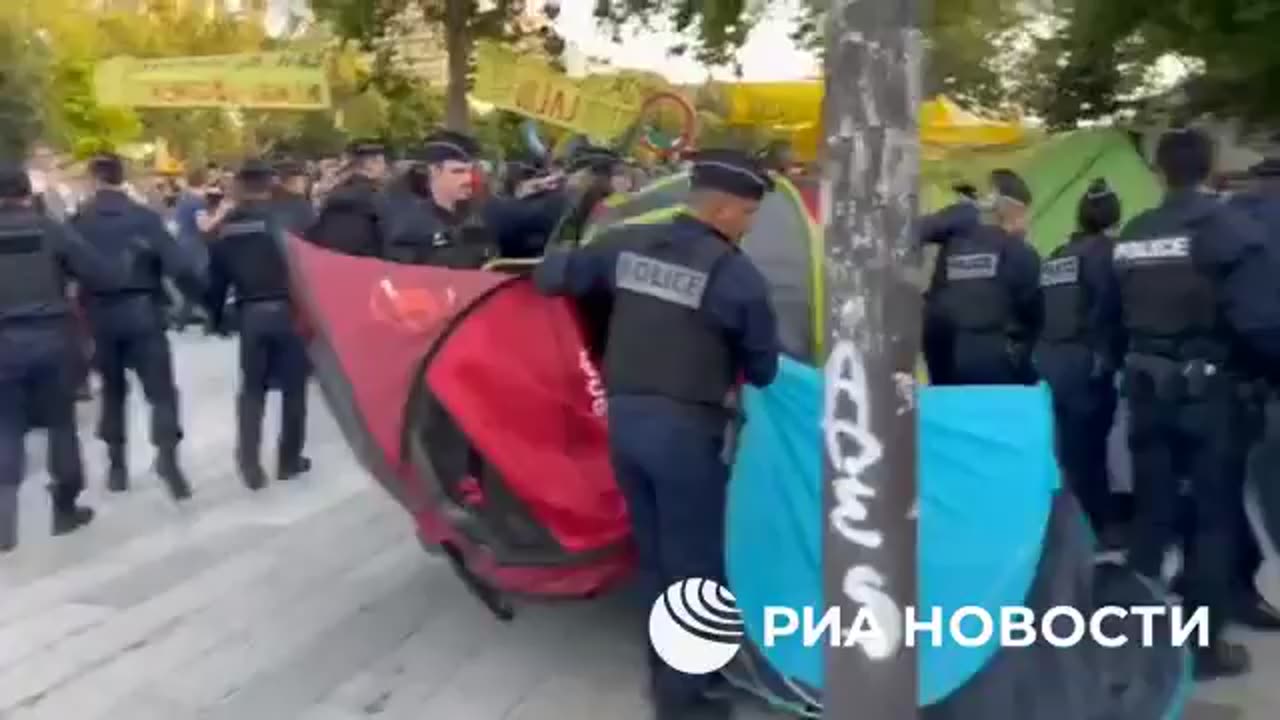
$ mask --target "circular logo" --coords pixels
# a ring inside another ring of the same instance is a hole
[[[395,326],[409,333],[420,333],[429,330],[444,315],[444,309],[438,298],[424,288],[397,288],[389,279],[385,278],[374,287],[370,297],[370,310],[375,319]]]
[[[728,665],[738,652],[743,635],[743,623],[735,598],[726,588],[711,580],[692,578],[675,582],[654,602],[649,619],[649,632],[651,644],[658,656],[673,669],[690,675],[700,675],[717,671]]]

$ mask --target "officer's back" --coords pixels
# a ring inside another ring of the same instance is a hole
[[[326,196],[315,223],[306,233],[306,239],[315,244],[345,254],[376,257],[381,255],[385,239],[385,220],[381,196],[381,187],[388,170],[385,148],[379,143],[368,141],[356,141],[349,148],[351,171],[350,176]]]
[[[1010,171],[997,171],[992,174],[994,224],[972,224],[972,210],[962,205],[956,206],[960,222],[948,235],[938,258],[926,302],[929,326],[946,328],[939,338],[932,339],[931,346],[943,345],[948,338],[951,346],[940,352],[946,363],[930,362],[931,373],[941,370],[932,380],[937,384],[998,384],[1031,382],[1035,377],[1030,365],[1030,350],[1040,332],[1043,317],[1039,257],[1023,238],[1032,197],[1025,183]]]
[[[301,238],[315,223],[317,216],[314,206],[308,195],[308,180],[305,167],[300,163],[291,161],[277,163],[275,170],[278,180],[274,200],[276,214],[284,230]]]
[[[116,332],[125,333],[148,332],[164,327],[162,308],[167,299],[162,281],[165,276],[174,277],[187,295],[198,296],[202,289],[195,258],[187,255],[169,232],[158,214],[132,200],[124,189],[124,167],[119,157],[107,155],[95,159],[91,164],[95,190],[93,197],[85,203],[72,221],[73,227],[99,252],[116,264],[120,272],[117,281],[106,283],[87,281],[84,288],[90,319],[97,332]]]

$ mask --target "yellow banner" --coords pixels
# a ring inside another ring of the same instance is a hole
[[[670,89],[659,78],[645,73],[624,73],[590,76],[580,80],[569,77],[536,57],[523,56],[507,47],[491,42],[482,42],[477,45],[475,82],[470,95],[478,101],[587,136],[596,141],[606,142],[622,134],[636,119],[646,99],[657,92]]]
[[[150,108],[230,108],[300,110],[328,109],[331,101],[324,52],[281,52],[199,57],[144,59],[121,57],[102,62],[95,69],[94,86],[96,98],[102,105]]]

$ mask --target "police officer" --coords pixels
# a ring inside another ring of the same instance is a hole
[[[369,140],[358,140],[349,145],[350,173],[325,199],[316,222],[306,234],[306,239],[320,246],[351,255],[377,257],[382,255],[385,241],[385,213],[380,193],[387,178],[389,168],[386,147],[380,142]]]
[[[316,222],[316,211],[308,195],[309,180],[305,166],[301,163],[294,161],[281,161],[274,166],[278,183],[275,189],[275,212],[284,230],[301,238]]]
[[[569,178],[567,184],[567,193],[563,193],[561,217],[552,235],[556,242],[577,243],[583,239],[591,219],[599,204],[614,193],[625,165],[621,157],[611,149],[589,145],[581,146],[570,158],[568,165]]]
[[[589,299],[601,292],[613,302],[604,351],[604,371],[609,399],[610,446],[614,470],[628,501],[639,558],[640,586],[646,606],[672,583],[685,578],[705,578],[724,583],[723,526],[729,469],[722,456],[729,414],[725,404],[740,376],[755,386],[766,386],[774,380],[780,343],[765,279],[736,244],[749,228],[762,198],[774,184],[754,159],[740,152],[707,150],[699,155],[693,167],[689,211],[664,224],[621,226],[584,248],[549,253],[534,275],[541,291]],[[660,719],[729,717],[729,707],[706,699],[709,677],[678,674],[651,654],[652,685]]]
[[[967,231],[951,233],[938,256],[931,285],[926,297],[926,326],[934,327],[928,348],[935,357],[929,364],[934,384],[1028,384],[1036,381],[1030,354],[1041,328],[1043,309],[1039,284],[1040,258],[1025,240],[1031,194],[1024,181],[1010,170],[997,170],[991,174],[992,197],[988,200],[995,222],[971,225]],[[963,218],[970,214],[961,206],[957,211]],[[935,366],[944,371],[935,374]]]
[[[540,251],[559,217],[561,205],[538,198],[491,198],[479,204],[475,200],[475,165],[480,149],[475,140],[464,134],[451,131],[439,131],[426,138],[420,151],[425,169],[426,186],[423,202],[401,209],[390,223],[385,257],[396,262],[463,269],[477,269],[500,257],[526,257]]]
[[[936,245],[939,249],[937,254],[952,238],[968,234],[976,230],[981,223],[981,210],[979,206],[977,189],[967,183],[953,187],[960,199],[938,211],[922,216],[919,230],[921,246]],[[927,291],[923,325],[922,350],[931,382],[940,385],[951,384],[955,331],[946,315],[938,305],[926,302],[930,295]],[[935,272],[937,267],[935,254]]]
[[[75,415],[75,355],[80,351],[74,338],[72,311],[65,294],[68,277],[100,283],[113,282],[113,268],[74,232],[34,210],[31,183],[21,166],[0,166],[0,554],[16,548],[18,492],[25,470],[24,437],[33,425],[48,428],[48,462],[53,510],[52,532],[57,536],[69,533],[92,521],[93,511],[77,503],[84,486],[82,460]]]
[[[1168,191],[1161,205],[1136,217],[1125,228],[1114,250],[1113,259],[1127,344],[1123,383],[1130,410],[1129,446],[1133,460],[1136,510],[1130,542],[1129,562],[1140,574],[1159,579],[1167,548],[1176,538],[1176,519],[1181,480],[1188,480],[1194,515],[1184,571],[1184,601],[1191,607],[1208,607],[1211,647],[1196,650],[1196,673],[1201,678],[1241,674],[1250,667],[1246,649],[1224,642],[1221,632],[1229,613],[1242,477],[1229,471],[1236,385],[1229,364],[1238,346],[1274,364],[1280,357],[1274,338],[1280,323],[1280,309],[1258,228],[1246,216],[1202,190],[1214,162],[1212,142],[1197,130],[1179,130],[1161,137],[1155,159]]]
[[[282,424],[278,442],[276,478],[285,481],[309,471],[312,462],[303,455],[305,437],[308,366],[304,343],[296,331],[281,237],[281,224],[273,212],[271,197],[272,171],[268,165],[249,160],[238,173],[235,205],[216,229],[211,249],[209,311],[215,315],[225,306],[226,291],[234,286],[240,315],[240,360],[241,382],[237,407],[237,464],[246,486],[255,491],[264,488],[267,482],[260,458],[261,436],[267,391],[275,384],[282,393]]]
[[[190,484],[181,468],[177,451],[182,435],[171,350],[167,335],[163,298],[167,297],[163,279],[168,275],[188,297],[199,298],[204,285],[195,268],[195,260],[184,253],[157,214],[130,199],[124,189],[124,165],[118,156],[104,154],[90,162],[95,194],[78,212],[71,224],[89,243],[118,266],[122,275],[117,283],[85,283],[86,307],[94,335],[96,364],[102,380],[102,400],[99,436],[107,444],[110,463],[107,487],[116,492],[128,490],[125,407],[128,389],[126,370],[134,371],[152,408],[151,439],[158,451],[156,469],[177,501],[191,497]]]
[[[1280,462],[1280,385],[1275,369],[1260,357],[1238,357],[1243,382],[1239,387],[1240,400],[1229,472],[1244,475],[1253,488],[1265,531],[1274,539],[1280,537],[1280,485],[1274,481]],[[1256,577],[1264,558],[1262,547],[1244,509],[1243,500],[1239,506],[1237,546],[1236,581],[1232,603],[1234,620],[1258,630],[1280,630],[1280,611],[1264,598],[1256,587]],[[1249,170],[1250,187],[1229,197],[1230,204],[1252,217],[1266,234],[1267,255],[1276,272],[1280,274],[1280,158],[1268,158]]]
[[[1077,230],[1066,243],[1055,249],[1042,266],[1041,283],[1044,296],[1044,325],[1035,357],[1038,370],[1052,388],[1057,423],[1059,460],[1072,489],[1099,535],[1108,524],[1109,489],[1107,467],[1107,442],[1116,409],[1115,374],[1124,349],[1119,317],[1115,316],[1117,304],[1112,262],[1113,240],[1107,233],[1121,221],[1121,201],[1103,179],[1095,180],[1078,203]]]

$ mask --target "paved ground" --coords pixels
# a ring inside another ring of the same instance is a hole
[[[318,468],[305,480],[250,496],[231,472],[234,344],[191,336],[176,342],[188,437],[183,454],[197,489],[197,500],[181,510],[168,500],[151,473],[145,409],[136,401],[131,413],[135,491],[123,498],[102,494],[102,448],[85,432],[85,452],[94,488],[88,498],[102,513],[90,531],[57,540],[48,538],[41,449],[30,443],[33,467],[24,490],[23,548],[0,562],[0,720],[628,720],[648,717],[640,687],[642,647],[617,599],[578,605],[524,608],[514,624],[501,626],[466,593],[446,565],[422,554],[401,511],[356,468],[318,397],[313,406],[310,453]],[[1280,640],[1251,640],[1261,671],[1242,681],[1205,688],[1198,720],[1270,720],[1280,705]],[[92,428],[93,405],[84,405],[84,427]],[[1230,711],[1231,705],[1250,709],[1246,716]]]

